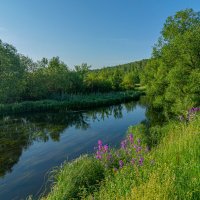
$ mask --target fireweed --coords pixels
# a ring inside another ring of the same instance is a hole
[[[194,118],[199,111],[200,113],[200,107],[194,107],[190,109],[187,111],[187,113],[185,117],[183,115],[179,116],[179,120],[182,121],[186,121],[187,122],[193,120],[191,119],[195,119]]]
[[[198,112],[200,111],[200,107],[194,107],[188,110],[187,119],[189,121],[193,119],[197,113]]]
[[[97,159],[104,165],[107,170],[110,170],[115,172],[121,169],[125,166],[131,165],[132,166],[142,167],[144,165],[145,161],[145,154],[149,153],[149,148],[146,146],[142,146],[141,141],[140,139],[135,139],[133,135],[134,134],[130,134],[121,142],[121,146],[120,149],[116,150],[111,149],[106,143],[105,146],[101,140],[98,141],[98,147],[96,147],[97,151],[96,152],[96,159]]]

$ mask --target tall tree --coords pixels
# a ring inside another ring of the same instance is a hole
[[[25,66],[21,65],[20,58],[19,54],[18,54],[16,49],[11,45],[4,43],[0,40],[0,102],[3,103],[8,103],[18,101],[20,98],[20,94],[23,92],[25,84],[24,80],[25,72]]]
[[[143,75],[143,83],[146,83],[147,87],[147,92],[154,105],[159,108],[163,107],[166,113],[166,114],[173,113],[179,114],[193,106],[200,104],[199,97],[200,89],[195,83],[199,77],[200,61],[200,13],[189,9],[177,12],[174,16],[169,17],[164,25],[161,36],[156,46],[154,47],[152,60],[148,62]]]

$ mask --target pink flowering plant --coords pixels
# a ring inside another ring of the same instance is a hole
[[[179,116],[179,120],[183,122],[188,122],[194,119],[199,112],[200,114],[200,107],[192,107],[191,109],[187,110],[186,115],[181,115]]]
[[[121,140],[121,145],[119,149],[118,150],[114,150],[110,148],[107,144],[104,145],[101,140],[98,141],[98,145],[96,153],[96,159],[97,159],[104,165],[107,170],[110,170],[117,171],[125,166],[131,165],[132,166],[142,167],[144,165],[145,161],[145,156],[149,151],[148,147],[142,145],[141,140],[139,139],[134,138],[133,134],[128,134],[128,135],[122,142]]]
[[[190,109],[189,108],[187,115],[187,120],[190,121],[195,117],[198,112],[200,112],[200,107],[194,107]]]

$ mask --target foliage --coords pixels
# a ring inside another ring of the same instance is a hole
[[[89,193],[93,191],[97,188],[99,184],[102,179],[104,179],[104,169],[103,167],[98,161],[91,157],[85,156],[83,156],[70,163],[65,163],[57,170],[56,171],[55,179],[55,183],[50,194],[46,197],[41,199],[55,200],[55,199],[59,200],[70,199],[81,199],[81,198],[84,194],[85,193]]]
[[[198,106],[200,103],[200,88],[198,83],[200,75],[200,58],[199,54],[200,50],[200,12],[194,12],[191,8],[177,12],[174,17],[169,17],[164,25],[162,32],[162,36],[159,40],[153,51],[153,58],[148,62],[142,75],[142,83],[146,85],[148,95],[154,107],[159,108],[164,108],[165,114],[168,115],[174,113],[178,115],[182,113],[186,110],[193,106]]]
[[[199,156],[200,140],[198,139],[200,131],[200,116],[196,116],[189,124],[182,122],[173,121],[165,126],[167,132],[163,133],[164,137],[159,145],[151,150],[145,157],[146,163],[143,167],[137,168],[131,165],[125,166],[114,174],[114,176],[106,176],[104,184],[101,185],[100,190],[88,196],[88,200],[92,198],[97,199],[146,199],[150,200],[157,199],[198,199],[200,193],[199,186],[200,182],[198,177],[200,177],[199,168],[199,163],[200,161]]]
[[[16,101],[20,99],[20,96],[24,89],[24,85],[25,67],[26,66],[22,65],[21,66],[20,57],[17,53],[16,49],[11,45],[4,43],[0,40],[0,102],[11,102]]]
[[[103,145],[101,141],[99,141],[96,156],[92,163],[100,167],[102,173],[101,177],[106,177],[102,179],[97,178],[96,181],[101,180],[98,185],[91,184],[92,190],[88,189],[89,185],[82,187],[88,178],[89,174],[93,174],[94,167],[89,165],[91,172],[86,172],[85,166],[88,162],[84,157],[79,159],[82,160],[76,165],[75,163],[65,164],[58,172],[56,182],[51,192],[45,199],[70,199],[75,194],[79,194],[78,198],[87,199],[151,199],[198,199],[200,192],[199,187],[199,169],[198,169],[200,160],[199,156],[200,140],[198,139],[200,131],[200,117],[197,113],[190,122],[186,123],[183,121],[172,121],[165,126],[165,132],[163,133],[163,137],[160,143],[157,147],[152,148],[150,152],[145,149],[143,145],[139,144],[137,139],[136,141],[132,134],[128,135],[126,140],[122,141],[120,150],[109,149],[111,148],[107,145]],[[79,165],[84,166],[84,170],[80,170]],[[74,180],[80,180],[76,182],[78,186],[74,186]],[[133,133],[137,136],[139,133]],[[68,190],[71,196],[68,196]],[[136,158],[133,161],[132,157]],[[124,153],[129,151],[129,153]]]
[[[39,61],[35,62],[26,56],[19,54],[15,48],[8,44],[0,42],[0,72],[1,70],[0,79],[0,103],[4,104],[9,103],[13,103],[25,101],[32,101],[48,99],[55,100],[63,100],[64,96],[71,94],[75,94],[80,93],[84,94],[100,92],[107,92],[127,90],[134,89],[136,83],[139,83],[139,74],[144,67],[146,60],[113,67],[109,67],[98,70],[91,70],[91,66],[88,66],[87,63],[83,63],[74,67],[74,69],[69,69],[66,64],[59,59],[59,57],[54,57],[50,59],[43,58]]]
[[[140,76],[147,62],[147,60],[140,60],[142,61],[138,61],[122,65],[120,65],[112,67],[106,67],[101,69],[89,71],[89,72],[85,78],[86,90],[90,90],[95,91],[95,90],[102,91],[123,90],[127,90],[134,89],[136,85],[136,84],[140,83]]]
[[[127,91],[125,92],[120,92],[98,93],[91,93],[86,95],[82,94],[72,95],[63,95],[63,99],[62,101],[58,100],[51,100],[29,101],[25,101],[20,103],[6,104],[0,104],[0,115],[16,113],[35,112],[53,111],[51,112],[60,111],[67,111],[78,110],[89,109],[102,106],[106,106],[115,104],[132,100],[139,100],[140,96],[145,92],[139,91]]]
[[[147,115],[149,115],[151,110],[155,109],[157,118],[161,117],[163,112],[168,122],[164,123],[155,121],[146,121],[147,128],[143,124],[135,128],[128,129],[135,134],[143,135],[147,134],[143,141],[153,144],[150,152],[146,153],[144,148],[139,141],[135,141],[131,133],[121,144],[121,148],[117,150],[110,149],[109,145],[103,145],[101,141],[98,142],[98,148],[96,153],[96,157],[99,162],[105,169],[105,179],[101,182],[100,187],[90,192],[86,191],[82,197],[85,199],[146,199],[150,200],[157,199],[199,199],[200,193],[199,187],[200,183],[199,165],[200,161],[199,153],[200,145],[199,135],[200,131],[200,118],[199,114],[200,94],[199,80],[200,74],[200,12],[194,12],[191,8],[178,12],[173,16],[168,18],[161,33],[162,34],[154,48],[152,57],[144,68],[144,72],[132,73],[130,70],[124,77],[118,67],[112,74],[109,67],[105,70],[103,74],[98,70],[87,74],[86,83],[94,89],[103,82],[103,77],[106,77],[106,85],[115,90],[125,89],[135,87],[139,80],[146,87],[148,103]],[[97,80],[93,86],[92,80]],[[178,116],[180,120],[176,117],[176,121],[174,116]],[[110,72],[112,76],[107,75]],[[103,76],[97,76],[99,74]]]
[[[141,141],[138,137],[138,140],[132,133],[127,136],[127,138],[122,141],[121,142],[121,148],[117,150],[112,150],[107,144],[103,145],[101,140],[98,141],[98,145],[96,153],[96,157],[103,165],[107,171],[112,172],[112,171],[116,172],[126,166],[130,166],[141,167],[145,164],[146,160],[144,160],[144,157],[147,152],[148,154],[149,149],[143,145],[142,146]]]

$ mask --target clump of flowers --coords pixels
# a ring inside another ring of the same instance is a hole
[[[194,107],[190,109],[187,111],[187,112],[186,116],[183,115],[179,116],[179,120],[182,121],[187,121],[185,122],[190,121],[196,116],[197,112],[200,112],[200,107]]]
[[[196,113],[200,111],[200,108],[198,107],[194,107],[188,110],[187,119],[189,121],[195,117]]]
[[[96,153],[96,159],[97,159],[109,170],[111,170],[115,172],[121,169],[125,166],[131,165],[132,166],[142,167],[144,165],[145,161],[145,154],[149,153],[149,148],[146,146],[142,146],[141,140],[139,139],[134,138],[133,134],[129,134],[122,142],[121,140],[121,145],[120,149],[116,150],[112,150],[106,143],[104,146],[101,140],[98,141],[98,145]]]

